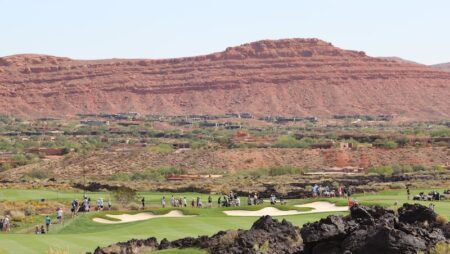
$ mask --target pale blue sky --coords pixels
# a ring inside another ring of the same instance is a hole
[[[34,53],[55,55],[81,59],[114,58],[163,58],[198,55],[224,50],[226,47],[263,39],[296,38],[316,37],[331,42],[335,45],[347,49],[362,50],[373,56],[396,56],[427,64],[450,62],[450,0],[294,0],[290,1],[258,0],[226,0],[222,1],[208,0],[151,1],[125,0],[121,1],[109,0],[0,0],[0,56],[23,53]]]

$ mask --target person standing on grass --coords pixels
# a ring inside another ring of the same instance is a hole
[[[183,206],[186,207],[187,207],[187,200],[185,196],[183,199]]]
[[[141,202],[142,206],[142,210],[146,209],[145,208],[145,199],[146,198],[142,197]]]
[[[77,200],[73,200],[71,204],[71,213],[72,219],[75,215],[76,217],[78,207],[78,203]]]
[[[110,211],[112,207],[112,203],[110,199],[108,201],[108,208]]]
[[[3,220],[2,227],[4,232],[6,232],[10,231],[10,222],[9,215],[6,215]]]
[[[239,207],[240,205],[240,197],[238,196],[235,197],[236,205],[237,206]]]
[[[60,206],[57,210],[56,215],[57,215],[56,217],[58,221],[58,223],[62,224],[61,223],[63,222],[64,218],[63,214],[63,210]]]
[[[212,208],[212,198],[210,195],[208,198],[208,208]]]
[[[218,207],[221,207],[221,196],[219,196],[218,199]]]
[[[406,187],[407,195],[407,200],[410,200],[410,191],[409,186]]]
[[[44,221],[45,221],[46,228],[46,232],[49,232],[49,228],[51,223],[51,219],[49,215],[46,216]]]
[[[166,200],[165,196],[163,196],[161,202],[162,208],[165,208],[166,204]]]

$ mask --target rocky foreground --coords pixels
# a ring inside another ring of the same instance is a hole
[[[317,222],[305,224],[301,229],[284,220],[280,222],[266,215],[257,220],[249,230],[236,230],[222,231],[210,237],[206,236],[201,236],[197,238],[189,237],[173,241],[163,239],[159,244],[156,238],[152,237],[145,240],[132,240],[115,244],[102,248],[98,247],[93,254],[131,254],[148,253],[153,251],[174,248],[199,248],[211,253],[269,253],[324,254],[353,253],[376,254],[381,253],[385,254],[404,253],[428,253],[439,242],[450,242],[450,223],[442,221],[435,212],[426,207],[416,204],[405,204],[396,212],[378,206],[366,207],[362,206],[352,207],[349,215],[345,217],[332,215]]]

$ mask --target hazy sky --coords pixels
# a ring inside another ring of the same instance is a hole
[[[125,0],[121,1],[107,0],[0,0],[0,56],[24,53],[34,53],[55,55],[81,59],[114,58],[162,58],[199,55],[224,50],[226,47],[263,39],[296,38],[316,37],[331,42],[335,45],[347,49],[362,50],[373,56],[396,56],[427,64],[450,62],[450,0],[294,0],[290,1],[258,0],[207,0],[151,1]]]

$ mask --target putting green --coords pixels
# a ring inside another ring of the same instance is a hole
[[[253,217],[234,217],[225,215],[223,211],[236,208],[216,208],[210,209],[182,208],[183,214],[197,214],[198,216],[187,218],[159,218],[143,221],[120,224],[103,224],[92,222],[93,217],[104,217],[108,212],[95,212],[80,215],[75,219],[66,221],[65,225],[52,225],[51,232],[45,235],[39,235],[20,233],[0,233],[0,253],[46,253],[50,248],[58,250],[67,250],[71,253],[83,253],[87,251],[92,251],[98,246],[105,246],[120,241],[126,241],[132,238],[142,239],[154,236],[160,240],[164,238],[172,240],[188,236],[211,235],[221,230],[242,228],[247,230],[257,218]],[[362,204],[379,204],[392,207],[396,201],[398,206],[407,201],[405,190],[394,190],[375,194],[355,195],[356,199]],[[282,216],[277,218],[285,218],[295,225],[300,226],[307,222],[312,222],[331,214],[346,214],[337,212],[335,213],[323,213]],[[331,198],[333,199],[323,199],[289,200],[287,206],[275,206],[279,209],[289,210],[294,209],[293,205],[322,200],[330,201],[339,204],[346,204],[346,199]],[[434,202],[437,212],[450,217],[450,201]],[[23,190],[9,190],[8,195],[14,192],[18,195],[8,200],[27,200]],[[145,193],[148,200],[158,202],[162,195],[170,196],[170,194],[152,193]],[[155,214],[167,213],[170,209],[150,209],[149,211]],[[238,209],[258,210],[265,206],[244,206]],[[55,195],[52,191],[48,192],[44,191],[28,198],[32,199],[42,196],[45,192],[49,195]],[[79,197],[79,193],[64,192],[69,201],[74,195]],[[189,253],[182,250],[170,250],[162,253]],[[104,197],[104,193],[96,193],[89,196],[100,195]],[[421,190],[413,190],[412,195],[416,194]],[[0,194],[5,195],[4,190],[0,190]],[[427,206],[430,202],[420,202]],[[191,193],[193,197],[201,194]],[[203,199],[208,195],[202,195]]]

